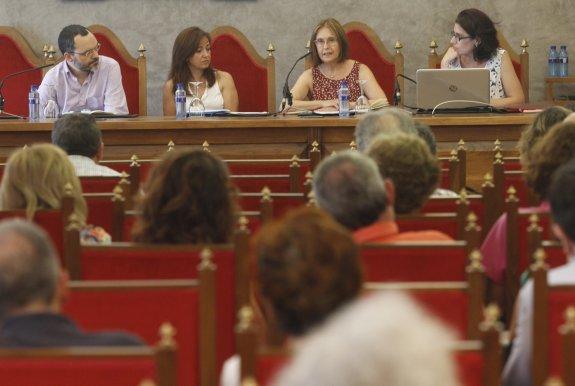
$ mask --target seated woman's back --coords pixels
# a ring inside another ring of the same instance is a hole
[[[152,171],[144,188],[144,196],[140,203],[141,215],[136,223],[133,236],[135,241],[153,243],[227,243],[231,238],[235,216],[235,207],[229,184],[228,170],[222,161],[207,152],[199,150],[197,151],[169,152]]]

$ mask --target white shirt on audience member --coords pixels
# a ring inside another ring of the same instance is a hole
[[[513,347],[509,358],[505,366],[503,373],[503,384],[506,386],[532,386],[532,380],[531,374],[532,352],[533,314],[533,282],[531,279],[521,290],[518,297],[518,314],[516,330],[516,336],[513,342]],[[567,284],[575,284],[575,256],[571,256],[565,265],[549,270],[548,275],[548,284],[551,286]]]
[[[70,155],[69,158],[75,169],[78,177],[98,176],[105,177],[119,177],[122,175],[118,172],[108,167],[97,164],[95,161],[88,157],[83,156],[79,155]]]

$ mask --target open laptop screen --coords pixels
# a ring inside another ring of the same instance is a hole
[[[490,78],[488,69],[472,68],[470,69],[421,69],[416,72],[417,88],[417,108],[425,110],[430,110],[437,107],[441,109],[457,109],[478,106],[484,106],[490,104]]]

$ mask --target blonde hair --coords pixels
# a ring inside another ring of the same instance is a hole
[[[3,178],[0,187],[0,209],[9,210],[25,209],[27,218],[31,220],[38,209],[60,209],[61,201],[65,194],[65,185],[70,184],[74,203],[74,212],[81,224],[85,224],[87,213],[87,206],[82,194],[81,185],[74,168],[65,152],[53,144],[36,144],[29,147],[25,147],[12,153],[7,162]]]

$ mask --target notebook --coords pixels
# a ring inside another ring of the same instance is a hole
[[[456,109],[462,109],[476,107],[484,107],[490,104],[490,78],[488,69],[473,68],[471,69],[420,69],[416,72],[417,90],[417,107],[421,110],[432,110],[435,108],[443,110]]]

